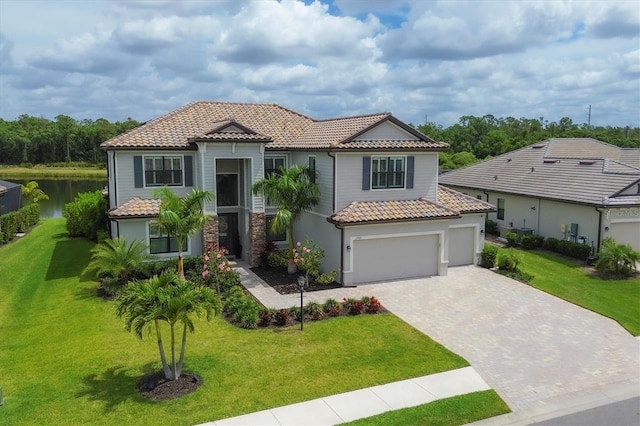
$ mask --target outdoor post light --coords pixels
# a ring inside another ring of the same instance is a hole
[[[300,291],[300,313],[301,331],[303,330],[304,316],[303,294],[305,283],[306,280],[304,276],[299,276],[297,280]]]

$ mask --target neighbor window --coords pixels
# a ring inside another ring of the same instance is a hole
[[[173,186],[178,186],[182,185],[182,156],[144,156],[144,169],[146,186],[160,186],[164,185]]]
[[[264,176],[268,177],[273,174],[281,175],[280,167],[286,167],[286,156],[272,156],[264,158]]]
[[[149,223],[149,246],[151,254],[174,253],[178,253],[178,244],[176,239],[163,234],[155,223]],[[185,240],[182,249],[183,252],[187,250],[187,244]]]
[[[497,219],[502,220],[504,220],[505,214],[505,200],[501,198],[497,198]]]
[[[404,188],[405,184],[405,157],[372,157],[372,188],[375,189],[398,188]]]
[[[308,159],[309,177],[312,183],[316,183],[316,156],[309,156]]]
[[[276,234],[272,232],[272,224],[275,217],[275,215],[266,215],[266,233],[267,231],[266,239],[269,240],[277,242],[280,241],[286,241],[286,231],[281,232]]]

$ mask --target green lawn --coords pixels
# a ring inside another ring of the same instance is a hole
[[[4,406],[0,407],[0,424],[194,424],[265,409],[328,395],[466,366],[467,362],[390,314],[338,318],[307,324],[303,333],[297,327],[281,330],[243,330],[231,326],[218,317],[210,323],[196,322],[196,333],[188,337],[185,371],[197,372],[203,379],[203,385],[195,392],[177,400],[153,403],[143,399],[135,391],[135,383],[141,375],[159,369],[157,346],[152,337],[143,342],[124,330],[124,323],[115,317],[113,304],[95,296],[96,282],[82,271],[89,259],[92,242],[67,237],[63,219],[47,219],[26,236],[0,249],[0,382],[4,395]]]
[[[640,335],[640,280],[603,280],[589,275],[585,270],[584,262],[560,256],[550,252],[539,250],[530,251],[519,250],[523,257],[521,268],[524,272],[531,274],[535,277],[530,284],[534,287],[613,319],[618,322],[634,336]]]
[[[441,426],[455,426],[472,422],[482,419],[511,412],[509,408],[493,389],[439,400],[415,407],[393,411],[343,424],[343,426],[393,426],[418,425]]]

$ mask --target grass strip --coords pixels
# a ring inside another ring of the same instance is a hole
[[[509,408],[494,390],[486,390],[439,400],[419,406],[393,411],[343,424],[350,426],[398,426],[415,425],[444,426],[457,426],[511,412]]]

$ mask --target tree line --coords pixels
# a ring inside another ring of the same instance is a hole
[[[549,138],[588,137],[622,147],[640,147],[640,128],[603,126],[593,126],[575,123],[569,118],[565,117],[556,122],[550,122],[541,118],[535,119],[506,117],[497,118],[489,114],[481,117],[462,116],[457,123],[447,127],[430,122],[417,126],[418,130],[436,140],[447,142],[451,147],[450,151],[440,155],[440,167],[447,169],[457,168],[487,158],[502,154]],[[129,118],[125,121],[112,123],[105,119],[78,121],[66,115],[59,115],[53,120],[22,114],[16,121],[0,120],[0,164],[49,164],[67,162],[81,162],[104,165],[107,157],[100,148],[100,143],[140,125],[138,121]]]
[[[449,152],[440,154],[440,166],[444,169],[452,169],[468,165],[480,160],[492,157],[538,142],[551,138],[591,138],[624,148],[640,147],[640,128],[604,126],[591,126],[587,124],[576,124],[569,118],[565,117],[556,122],[550,122],[543,118],[533,119],[523,118],[517,119],[512,117],[498,118],[489,114],[481,117],[469,116],[462,116],[457,123],[446,128],[431,121],[417,127],[418,130],[436,140],[447,142],[450,146]]]
[[[21,115],[16,121],[6,121],[0,118],[0,164],[16,165],[23,164],[50,164],[66,162],[82,162],[94,164],[106,164],[106,155],[100,148],[100,144],[109,139],[140,125],[137,121],[130,118],[125,121],[112,123],[105,119],[101,118],[94,121],[86,119],[79,121],[65,115],[58,115],[54,120],[26,115]]]

